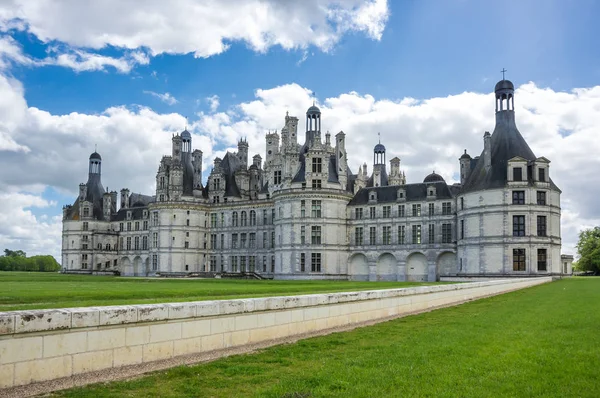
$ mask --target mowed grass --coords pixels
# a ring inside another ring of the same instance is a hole
[[[235,356],[200,365],[178,367],[133,380],[99,384],[55,393],[59,397],[283,397],[292,398],[313,397],[600,397],[600,278],[574,279],[555,282],[462,305],[398,319],[373,326],[266,349],[260,353]]]
[[[193,301],[274,296],[395,288],[428,284],[426,283],[392,282],[304,281],[237,280],[225,279],[181,279],[129,278],[102,276],[72,275],[50,273],[0,272],[0,311],[72,307]]]

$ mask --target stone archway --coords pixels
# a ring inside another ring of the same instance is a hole
[[[130,259],[127,257],[122,257],[120,261],[120,267],[121,275],[126,276],[133,276],[134,272],[133,273],[133,268]]]
[[[408,281],[417,281],[419,282],[428,280],[428,266],[427,259],[425,255],[419,252],[411,253],[407,258],[406,271]]]
[[[457,274],[457,257],[455,253],[451,252],[442,252],[438,257],[436,262],[437,274],[439,276],[449,276]]]
[[[366,256],[362,253],[358,253],[351,256],[349,260],[348,270],[349,278],[350,280],[365,281],[369,281],[369,268]]]
[[[394,255],[388,253],[384,253],[378,258],[376,267],[377,271],[377,281],[397,281],[397,261]]]
[[[140,256],[136,256],[133,261],[133,272],[134,276],[143,276],[144,274],[144,272],[142,264],[142,260]]]

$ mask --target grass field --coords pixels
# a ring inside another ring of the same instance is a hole
[[[109,305],[176,302],[289,295],[394,288],[420,285],[424,283],[392,282],[308,281],[276,281],[200,279],[159,279],[107,277],[103,276],[69,275],[49,273],[0,272],[0,311]]]
[[[56,393],[60,397],[273,397],[512,397],[599,397],[600,393],[598,370],[600,366],[600,278],[573,278],[462,305],[404,318],[349,332],[304,340],[298,343],[270,348],[258,354],[235,356],[200,365],[176,368],[134,380],[95,385]]]

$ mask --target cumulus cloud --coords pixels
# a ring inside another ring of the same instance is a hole
[[[380,40],[389,16],[387,0],[309,0],[297,1],[261,0],[225,0],[200,2],[192,0],[179,0],[176,5],[160,0],[145,1],[142,8],[137,0],[107,0],[100,2],[36,0],[8,0],[0,4],[0,29],[15,29],[26,30],[46,43],[58,41],[76,48],[100,49],[109,46],[130,49],[148,48],[154,55],[163,53],[178,54],[192,53],[197,57],[209,57],[226,51],[232,42],[242,42],[255,51],[264,52],[276,45],[288,50],[314,46],[327,52],[348,32],[359,32],[374,40]]]
[[[179,101],[169,93],[168,92],[164,93],[159,93],[151,91],[146,90],[142,92],[144,93],[153,96],[157,98],[163,102],[169,105],[173,105],[177,103]]]
[[[113,191],[127,186],[134,192],[153,193],[156,168],[162,155],[170,153],[171,135],[186,124],[185,117],[176,113],[160,114],[147,107],[112,107],[96,114],[72,113],[59,116],[27,105],[20,82],[0,75],[0,142],[10,142],[13,148],[0,149],[0,194],[12,205],[0,207],[0,242],[14,242],[16,246],[33,253],[40,249],[36,242],[48,242],[44,248],[54,247],[57,254],[60,246],[60,223],[60,214],[50,214],[48,219],[37,218],[28,210],[33,206],[48,206],[42,193],[47,186],[76,197],[78,184],[87,179],[87,157],[96,143],[103,158],[103,183]],[[494,102],[492,94],[466,93],[431,99],[379,99],[367,94],[350,92],[323,99],[321,103],[323,129],[334,135],[342,129],[346,134],[350,165],[354,173],[364,161],[372,171],[372,149],[380,131],[382,143],[386,146],[388,160],[398,155],[409,182],[419,182],[434,169],[452,184],[458,173],[458,158],[466,148],[473,157],[482,153],[484,131],[494,128]],[[578,231],[582,227],[600,224],[600,211],[596,205],[600,190],[593,182],[600,167],[600,143],[596,138],[596,128],[600,123],[600,86],[563,92],[558,92],[529,83],[521,86],[516,90],[517,122],[520,130],[537,156],[545,156],[551,160],[550,175],[563,192],[562,198],[564,251],[573,253]],[[311,90],[295,83],[272,88],[255,90],[255,99],[215,112],[197,114],[187,127],[193,135],[193,147],[204,151],[204,169],[207,173],[215,156],[222,156],[228,148],[234,148],[239,138],[247,137],[250,147],[250,156],[259,152],[264,158],[264,132],[282,128],[286,111],[299,117],[300,143],[304,138],[304,111],[312,103]],[[7,223],[18,226],[24,230],[7,229]],[[20,239],[28,234],[38,239]]]
[[[217,95],[213,95],[208,97],[207,96],[206,100],[209,105],[210,109],[210,111],[214,113],[218,108],[220,104],[219,96]]]

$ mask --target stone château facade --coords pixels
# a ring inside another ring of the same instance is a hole
[[[281,132],[266,133],[266,160],[255,154],[249,166],[249,145],[242,139],[238,144],[238,151],[216,159],[206,184],[202,184],[202,151],[192,149],[192,136],[187,130],[172,137],[172,154],[161,159],[156,177],[156,193],[151,196],[132,194],[126,189],[121,190],[119,207],[116,192],[106,192],[101,183],[101,156],[95,152],[90,156],[88,183],[80,185],[79,196],[73,205],[64,207],[62,265],[66,272],[119,271],[122,275],[253,274],[282,279],[414,280],[422,281],[454,276],[518,276],[535,274],[554,275],[570,273],[570,264],[561,261],[560,214],[560,191],[550,178],[550,160],[535,156],[515,126],[514,85],[503,79],[496,86],[496,124],[493,134],[485,133],[482,154],[472,159],[466,152],[460,157],[460,182],[449,186],[439,174],[428,174],[422,182],[407,184],[397,156],[390,161],[390,170],[386,169],[386,149],[381,143],[375,144],[372,171],[369,175],[366,162],[355,175],[348,166],[345,132],[322,135],[320,109],[313,105],[306,111],[304,144],[298,143],[298,118],[287,115]]]

